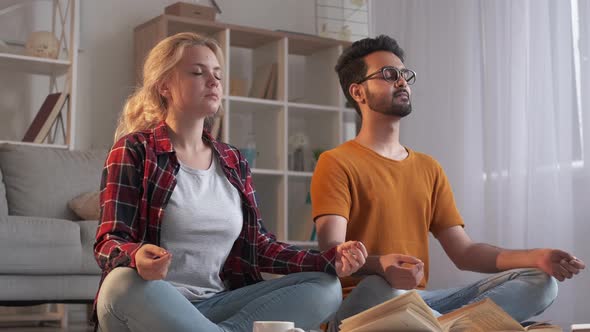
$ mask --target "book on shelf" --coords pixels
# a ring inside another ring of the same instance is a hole
[[[50,94],[46,98],[26,132],[23,138],[23,142],[42,143],[48,135],[52,126],[61,112],[68,98],[68,94],[59,92]]]
[[[229,93],[232,96],[238,96],[247,97],[248,95],[248,81],[244,79],[236,78],[231,78],[230,81],[229,86],[230,84]]]
[[[266,99],[275,99],[276,93],[277,79],[278,71],[278,67],[277,63],[268,63],[257,67],[252,81],[252,85],[250,91],[250,97]]]
[[[271,67],[271,70],[270,75],[264,97],[266,99],[276,99],[277,89],[278,71],[278,67],[277,63],[273,63]]]
[[[503,331],[507,332],[518,331],[562,332],[560,327],[543,323],[523,327],[489,298],[463,307],[454,311],[436,318],[428,306],[416,291],[412,290],[342,321],[340,332],[389,332],[402,331],[407,332],[418,331],[441,332],[474,332]]]

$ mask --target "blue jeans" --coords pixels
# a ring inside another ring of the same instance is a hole
[[[463,306],[487,298],[491,299],[515,319],[520,322],[540,314],[551,305],[557,296],[558,287],[556,280],[540,270],[534,269],[515,269],[496,274],[465,287],[437,290],[422,290],[418,291],[424,300],[431,308],[436,316],[450,312]],[[388,300],[406,291],[392,289],[388,282],[380,276],[372,275],[363,279],[344,301],[342,305],[330,323],[330,331],[337,331],[336,327],[340,325],[340,321]]]
[[[106,277],[99,294],[97,306],[99,325],[99,331],[173,331],[177,332],[188,331],[252,331],[253,322],[259,320],[272,320],[293,321],[297,327],[308,329],[316,327],[333,315],[341,304],[341,287],[337,277],[321,272],[310,272],[290,274],[277,279],[262,282],[231,291],[221,292],[206,300],[191,303],[184,297],[167,281],[146,281],[140,277],[134,269],[121,267],[115,269]]]

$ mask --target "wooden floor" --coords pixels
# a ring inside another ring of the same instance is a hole
[[[17,327],[0,327],[0,332],[91,332],[94,330],[91,326],[80,324],[81,325],[72,324],[66,328],[52,327],[47,324],[44,326],[31,326],[23,327],[25,326]]]
[[[10,331],[21,332],[93,332],[93,327],[88,324],[88,318],[92,309],[91,305],[81,304],[71,304],[61,305],[51,304],[49,305],[40,305],[28,307],[0,307],[0,332],[6,332]],[[59,322],[64,319],[68,319],[67,328],[61,328]]]

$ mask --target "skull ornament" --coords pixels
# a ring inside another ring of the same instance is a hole
[[[57,59],[58,55],[59,43],[57,39],[54,34],[48,31],[37,31],[31,33],[26,43],[25,50],[26,48],[26,54],[30,56],[43,57],[48,58]]]

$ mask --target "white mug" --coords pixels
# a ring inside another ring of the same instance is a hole
[[[253,325],[253,332],[306,332],[299,328],[295,328],[293,322],[281,321],[255,321]]]

